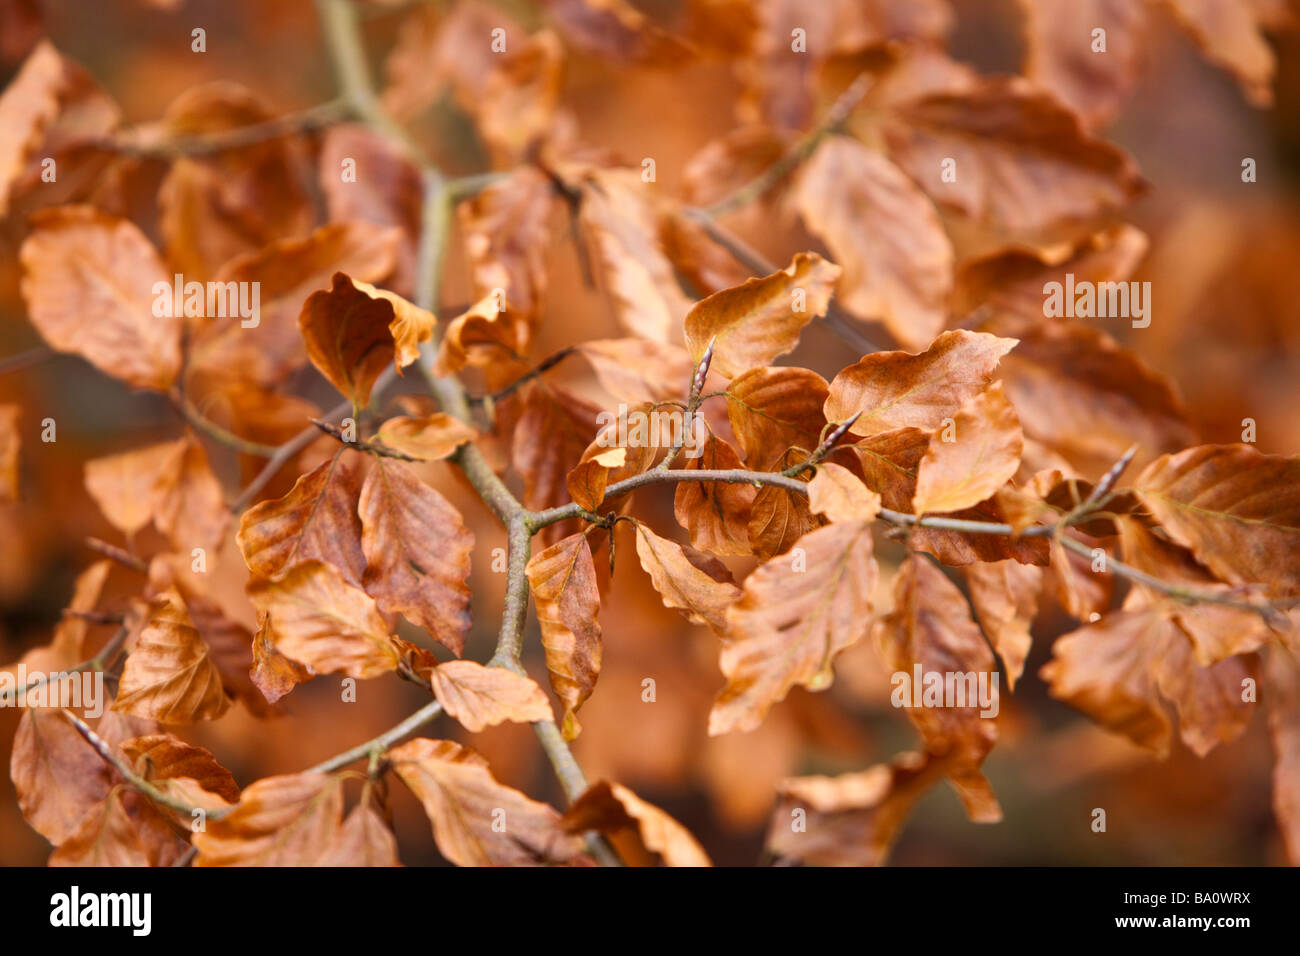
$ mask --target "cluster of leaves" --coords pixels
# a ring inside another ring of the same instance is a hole
[[[0,99],[0,213],[26,218],[22,292],[32,324],[53,349],[78,355],[121,383],[167,396],[188,424],[176,439],[87,463],[85,489],[128,545],[114,554],[144,580],[113,638],[87,646],[113,560],[89,566],[51,643],[25,656],[27,670],[104,669],[117,692],[94,729],[75,714],[28,708],[15,741],[11,773],[22,811],[62,864],[396,864],[398,846],[386,820],[386,781],[394,774],[424,805],[440,852],[456,864],[588,863],[609,858],[601,833],[672,865],[708,862],[682,825],[617,782],[586,785],[569,751],[584,703],[601,689],[603,560],[626,535],[661,602],[717,635],[723,685],[709,713],[710,735],[752,732],[797,688],[826,689],[843,650],[870,640],[887,672],[1004,672],[1011,688],[1022,678],[1040,597],[1050,594],[1081,626],[1058,639],[1041,676],[1055,696],[1160,755],[1178,738],[1199,755],[1243,732],[1254,706],[1242,683],[1259,679],[1277,743],[1276,806],[1291,855],[1300,855],[1300,672],[1289,609],[1300,596],[1300,459],[1265,456],[1247,445],[1200,445],[1172,386],[1094,324],[1043,317],[1042,283],[1068,272],[1097,282],[1128,279],[1147,240],[1115,215],[1146,188],[1131,157],[1096,135],[1134,81],[1145,2],[1027,2],[1027,77],[981,76],[941,50],[952,18],[943,0],[803,3],[768,0],[693,0],[679,25],[658,24],[622,0],[548,0],[545,26],[529,30],[496,8],[468,0],[407,11],[378,95],[340,56],[342,103],[285,120],[252,92],[222,82],[183,92],[160,123],[130,128],[87,73],[42,40]],[[767,844],[774,858],[811,863],[879,863],[922,793],[946,778],[975,822],[1002,816],[982,768],[999,728],[974,705],[909,709],[919,748],[854,774],[789,778],[780,788]],[[678,197],[583,141],[562,93],[565,60],[574,54],[675,66],[701,56],[731,60],[742,83],[741,125],[707,145],[686,167]],[[234,701],[265,715],[299,684],[329,674],[370,681],[394,674],[427,688],[432,704],[395,733],[313,769],[239,785],[211,752],[180,739],[176,727],[222,718]],[[497,652],[486,665],[465,659],[474,537],[458,509],[426,480],[439,460],[456,469],[511,532],[506,603]],[[548,284],[545,256],[564,217],[625,336],[577,342],[559,356],[534,355]],[[479,753],[449,740],[398,740],[442,711],[473,733],[503,722],[533,723],[573,802],[564,814],[497,781]],[[1266,97],[1272,63],[1259,30],[1283,22],[1273,3],[1164,3],[1255,101]],[[492,171],[448,180],[406,129],[447,93],[473,122]],[[259,284],[260,323],[154,311],[154,286],[178,273],[200,282]],[[720,222],[753,214],[796,217],[821,248],[772,265]],[[682,433],[601,430],[599,413],[615,407],[701,419],[704,443],[684,456]],[[836,375],[781,363],[816,320],[858,346]],[[476,301],[440,322],[441,259],[457,230]],[[519,661],[530,596],[559,714]],[[126,201],[146,170],[162,164],[154,242]],[[213,442],[237,453],[244,482],[232,505],[208,458]],[[292,390],[309,363],[341,394],[325,413]],[[327,39],[356,40],[351,0],[325,0]],[[0,478],[16,487],[16,409],[4,410]],[[399,376],[424,378],[434,399],[384,396]],[[328,220],[322,224],[300,170],[314,156]],[[1093,23],[1110,24],[1111,57],[1084,55]],[[646,501],[671,483],[675,529]],[[281,468],[300,476],[283,495],[258,499]],[[137,536],[152,527],[162,545],[140,554]],[[904,546],[897,561],[875,554],[884,539]],[[42,183],[41,160],[55,158],[58,183]],[[398,638],[399,618],[430,642]],[[355,183],[338,176],[348,158],[362,171]],[[868,332],[899,348],[862,348]],[[345,816],[348,780],[363,790]],[[208,822],[189,840],[194,809]]]

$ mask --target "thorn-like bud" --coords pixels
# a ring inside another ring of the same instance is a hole
[[[710,341],[696,368],[692,381],[690,391],[690,404],[694,406],[703,388],[713,356],[716,337],[715,335]]]
[[[1139,444],[1133,444],[1124,454],[1103,476],[1087,498],[1085,504],[1091,504],[1100,500],[1112,490],[1125,470],[1132,460],[1139,448]]]

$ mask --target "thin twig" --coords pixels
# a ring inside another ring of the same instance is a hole
[[[0,360],[0,375],[17,371],[41,364],[53,358],[60,353],[47,346],[39,346]]]
[[[94,537],[88,537],[84,540],[88,548],[124,566],[140,573],[148,573],[149,568],[145,561],[124,549]]]
[[[114,754],[108,743],[101,738],[84,721],[69,710],[63,709],[61,713],[104,761],[114,768],[130,785],[156,803],[191,816],[195,810],[201,810],[208,820],[217,820],[231,812],[236,806],[210,809],[196,806],[167,794],[134,772]]]
[[[260,122],[228,130],[158,139],[156,124],[122,131],[100,141],[97,146],[125,155],[144,158],[171,159],[186,156],[202,156],[246,147],[277,138],[308,132],[341,122],[349,115],[349,105],[344,99],[336,99],[300,111],[288,113]]]

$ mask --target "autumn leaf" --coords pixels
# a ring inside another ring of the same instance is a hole
[[[263,614],[253,640],[253,665],[250,670],[250,678],[255,687],[262,693],[268,703],[274,704],[299,684],[311,678],[311,673],[309,669],[279,652],[276,647],[276,636],[269,614]]]
[[[452,742],[418,738],[391,750],[388,755],[394,771],[422,803],[433,828],[434,839],[444,857],[459,866],[536,865],[566,862],[580,854],[581,840],[565,834],[560,825],[560,815],[551,808],[495,781],[485,760],[474,751]]]
[[[509,310],[531,323],[539,313],[547,283],[545,256],[550,234],[549,219],[554,200],[551,182],[540,172],[527,166],[516,169],[458,207],[458,220],[463,231],[466,254],[470,262],[477,299],[493,296],[496,289],[503,290]],[[524,351],[528,343],[526,338],[516,343],[519,351]]]
[[[1114,117],[1137,81],[1144,43],[1145,14],[1143,5],[1125,0],[1020,0],[1027,27],[1026,77],[1055,94],[1060,100],[1079,114],[1089,128],[1101,126]],[[1095,29],[1103,29],[1105,55],[1097,55]]]
[[[221,765],[210,751],[187,743],[170,734],[157,734],[133,738],[122,742],[119,748],[135,771],[146,780],[162,784],[165,791],[169,782],[188,781],[199,788],[230,803],[239,802],[240,791],[231,772]]]
[[[1048,94],[1019,77],[987,77],[969,90],[933,93],[895,107],[884,130],[891,157],[934,201],[976,222],[995,228],[1002,237],[1032,242],[1058,240],[1091,225],[1097,217],[1125,205],[1139,194],[1143,184],[1134,161],[1119,149],[1086,133],[1077,117]],[[945,178],[943,172],[947,159],[957,175]]]
[[[1099,330],[1071,323],[1045,325],[1040,318],[1033,322],[1018,322],[1007,329],[1020,343],[1001,363],[1001,377],[1026,435],[1061,455],[1084,476],[1099,477],[1135,443],[1139,445],[1139,458],[1133,467],[1140,468],[1153,455],[1183,448],[1196,439],[1180,399],[1169,383]]]
[[[248,595],[255,608],[271,617],[276,650],[319,673],[342,673],[354,678],[372,678],[397,667],[397,653],[389,638],[390,632],[372,597],[345,580],[339,571],[331,565],[313,560],[297,564],[277,580],[253,579],[248,586]]]
[[[551,708],[545,694],[537,684],[527,677],[499,667],[487,667],[471,661],[451,661],[432,668],[428,673],[432,691],[445,710],[471,732],[476,733],[505,721],[532,722],[551,719]]]
[[[964,596],[931,559],[913,553],[907,557],[894,584],[895,607],[882,621],[877,637],[885,667],[895,675],[893,698],[911,702],[925,689],[926,674],[963,675],[963,682],[953,700],[944,700],[944,706],[905,707],[905,712],[922,735],[928,751],[939,756],[954,754],[963,765],[978,766],[996,739],[997,689],[990,676],[996,673],[993,656],[971,616]],[[981,700],[977,689],[981,675],[988,684],[989,698]],[[908,678],[905,684],[897,681],[900,674]]]
[[[279,385],[308,358],[298,321],[305,300],[314,292],[329,289],[333,275],[342,272],[357,281],[377,281],[390,273],[398,259],[402,237],[399,229],[352,221],[327,225],[299,238],[279,239],[258,250],[234,258],[223,265],[214,281],[241,283],[258,291],[257,325],[246,328],[242,319],[236,322],[209,322],[195,330],[187,372],[188,389],[205,396],[211,391],[229,387],[232,369],[237,369],[242,379],[261,386]]]
[[[391,359],[399,371],[418,357],[419,342],[430,340],[435,322],[433,315],[394,294],[336,272],[331,290],[314,292],[305,302],[299,320],[310,360],[325,377],[358,408],[368,406],[373,383]]]
[[[356,509],[361,490],[361,481],[344,449],[298,480],[284,498],[262,502],[243,514],[237,540],[250,571],[259,577],[277,579],[304,561],[319,560],[333,565],[349,583],[360,585],[366,566],[366,558],[361,544],[362,525]]]
[[[46,128],[53,122],[59,111],[59,93],[64,81],[64,62],[57,50],[48,41],[42,40],[32,51],[17,74],[0,95],[0,127],[9,132],[0,151],[0,219],[7,215],[11,188],[22,172],[30,152],[40,144]]]
[[[188,434],[182,439],[88,462],[85,471],[86,488],[110,522],[130,537],[152,522],[170,537],[178,548],[189,551],[195,548],[214,549],[219,545],[229,519],[221,486],[211,470],[205,450],[194,435]]]
[[[751,511],[757,492],[751,484],[737,483],[682,481],[676,488],[674,500],[674,514],[679,524],[689,532],[692,546],[703,551],[721,555],[742,555],[751,553],[748,529]],[[687,459],[685,470],[728,470],[741,468],[740,458],[730,444],[710,434],[697,457]]]
[[[907,176],[880,154],[845,136],[827,137],[798,176],[794,200],[807,227],[825,241],[835,261],[843,268],[839,291],[839,302],[860,319],[881,321],[902,344],[913,348],[929,342],[943,327],[945,301],[952,287],[953,252],[935,209]]]
[[[570,833],[577,834],[591,830],[610,834],[632,829],[645,850],[657,855],[666,866],[711,866],[709,857],[688,830],[661,809],[646,802],[621,784],[601,781],[590,786],[564,814],[563,826]]]
[[[198,850],[196,866],[317,866],[337,838],[342,824],[343,800],[342,778],[324,773],[305,773],[264,778],[246,787],[235,810],[222,818],[209,820],[205,830],[194,833],[193,844]]]
[[[591,694],[601,667],[601,629],[596,619],[599,608],[599,595],[590,548],[584,534],[578,533],[567,537],[529,559],[525,573],[533,592],[551,684],[564,705],[562,731],[566,740],[573,740],[581,731],[575,712]]]
[[[823,515],[832,522],[843,522],[875,519],[881,508],[881,497],[866,487],[862,481],[845,468],[830,462],[825,462],[818,465],[814,476],[808,484],[808,503],[811,511]]]
[[[794,349],[804,326],[814,318],[825,315],[840,269],[813,253],[799,253],[787,269],[766,277],[748,279],[742,286],[717,292],[696,304],[685,317],[685,339],[694,361],[699,362],[711,342],[715,345],[710,368],[727,377],[733,377],[753,367],[767,365],[777,357]]]
[[[800,447],[810,452],[819,444],[822,430],[826,423],[821,409],[827,398],[827,383],[816,373],[807,369],[791,367],[757,367],[731,380],[726,391],[728,417],[735,434],[746,454],[746,464],[753,470],[763,470],[792,447]]]
[[[146,236],[133,224],[87,206],[66,206],[40,211],[33,216],[33,228],[18,253],[23,267],[22,291],[32,323],[53,349],[80,355],[105,373],[135,387],[163,391],[174,383],[181,368],[181,316],[153,313],[157,283],[172,288],[167,269]]]
[[[1168,703],[1177,709],[1182,740],[1201,757],[1221,741],[1231,740],[1244,730],[1253,706],[1242,698],[1243,679],[1254,677],[1245,657],[1232,657],[1206,668],[1195,663],[1189,638],[1163,609],[1131,605],[1058,639],[1053,646],[1053,657],[1040,674],[1049,684],[1052,695],[1081,710],[1106,727],[1165,757],[1169,752],[1173,726]]]
[[[1023,447],[1023,437],[1015,410],[1005,396],[1001,383],[997,382],[967,402],[952,420],[952,435],[943,429],[931,437],[928,447],[919,464],[912,510],[917,514],[953,512],[972,506],[988,498],[1017,472]]]
[[[1225,581],[1236,584],[1262,582],[1284,596],[1300,593],[1300,459],[1265,455],[1246,445],[1203,445],[1155,460],[1139,475],[1134,484],[1135,491],[1169,535]]]
[[[709,731],[711,735],[756,729],[772,706],[798,684],[817,690],[826,688],[833,678],[832,663],[837,654],[866,635],[871,625],[872,597],[878,571],[872,552],[871,524],[861,520],[829,525],[806,534],[797,542],[802,553],[795,559],[778,558],[758,567],[745,581],[740,599],[729,607],[719,666],[728,680],[710,714]]]
[[[705,624],[721,635],[726,629],[726,609],[740,597],[741,591],[733,582],[729,570],[715,558],[656,535],[644,523],[636,522],[636,549],[638,558],[665,606],[679,610],[693,623]]]
[[[629,334],[660,342],[670,342],[672,330],[679,328],[688,310],[688,302],[677,286],[671,266],[660,245],[654,210],[646,197],[646,188],[638,173],[630,170],[609,170],[588,176],[582,183],[581,222],[592,244],[595,259],[601,266],[608,292],[620,322]]]
[[[170,866],[182,859],[186,845],[145,797],[120,784],[112,789],[105,799],[85,816],[77,830],[61,843],[49,859],[49,866],[101,867]]]
[[[43,709],[24,709],[14,740],[9,769],[19,808],[27,822],[54,845],[62,844],[74,834],[84,819],[109,794],[111,782],[109,767],[82,738],[74,726],[58,713]]]
[[[459,655],[470,625],[468,576],[474,539],[456,509],[403,464],[375,456],[360,493],[357,507],[362,525],[361,545],[367,562],[362,585],[385,613],[401,613]]]
[[[771,818],[766,844],[767,851],[780,858],[815,866],[881,866],[916,803],[942,776],[949,761],[931,754],[910,752],[900,754],[887,764],[878,764],[862,771],[838,775],[798,777],[785,780],[778,788],[779,801]],[[804,822],[800,828],[793,826],[797,814]]]
[[[1038,598],[1042,585],[1042,569],[1008,559],[1002,561],[970,564],[964,569],[972,606],[991,645],[1003,662],[1009,689],[1013,690],[1021,674],[1032,643],[1030,628],[1038,609]]]
[[[195,627],[178,592],[170,591],[150,606],[148,618],[126,660],[113,709],[170,724],[181,724],[220,717],[231,705],[208,647]]]
[[[314,224],[314,210],[296,166],[302,161],[302,144],[290,137],[276,137],[208,155],[182,156],[172,162],[159,190],[160,228],[165,237],[169,261],[186,277],[212,279],[223,264],[240,254],[253,253],[275,240],[306,235]],[[190,87],[172,102],[162,123],[164,136],[183,137],[217,133],[273,120],[274,112],[260,95],[233,82],[218,81]]]
[[[842,422],[858,415],[849,432],[866,437],[905,427],[928,431],[938,428],[945,418],[955,415],[964,403],[988,387],[1002,357],[1016,345],[1016,340],[959,330],[943,332],[924,352],[913,354],[901,351],[871,353],[839,372],[831,382],[823,411],[827,421]]]
[[[459,446],[472,441],[479,435],[476,429],[445,413],[439,412],[429,416],[417,417],[400,416],[389,419],[382,424],[376,434],[379,441],[387,447],[410,457],[426,461],[441,460],[453,454]]]
[[[420,170],[382,135],[360,124],[341,124],[327,129],[323,134],[318,164],[320,187],[324,194],[330,221],[336,223],[363,222],[390,229],[401,230],[401,241],[396,253],[396,262],[388,277],[374,275],[361,277],[373,282],[386,278],[391,287],[403,295],[413,294],[416,247],[422,198]],[[346,182],[340,171],[348,159],[363,173]],[[356,276],[352,270],[341,267],[337,270]]]
[[[391,867],[400,866],[396,838],[380,816],[371,806],[362,804],[353,809],[337,832],[316,865],[329,867],[338,866]]]

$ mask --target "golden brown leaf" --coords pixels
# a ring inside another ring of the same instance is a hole
[[[993,648],[1002,660],[1007,676],[1008,686],[1012,691],[1023,670],[1032,641],[1030,628],[1037,611],[1039,594],[1042,587],[1042,569],[1008,559],[989,563],[973,563],[965,568],[971,602],[980,623]]]
[[[397,667],[397,652],[389,638],[390,632],[373,599],[363,591],[352,585],[331,565],[312,560],[294,566],[277,580],[253,579],[248,586],[248,597],[259,612],[270,615],[276,650],[319,673],[340,673],[363,679],[377,676]]]
[[[685,317],[685,339],[694,361],[699,362],[711,342],[715,345],[710,368],[727,377],[733,377],[753,367],[768,365],[777,357],[795,349],[804,325],[826,312],[840,269],[814,253],[798,253],[787,268],[766,277],[748,279],[743,285],[715,293],[697,303]]]
[[[320,773],[307,772],[264,778],[246,788],[236,809],[228,815],[208,822],[205,831],[194,833],[193,844],[199,851],[195,862],[197,866],[317,866],[338,838],[342,823],[343,803],[342,777]]]
[[[460,446],[475,439],[479,435],[476,429],[445,413],[439,412],[428,416],[418,417],[401,416],[388,419],[382,424],[377,433],[377,437],[382,444],[409,457],[430,461],[447,458]]]
[[[826,421],[841,422],[861,413],[849,431],[856,435],[869,436],[905,427],[933,430],[989,385],[1002,357],[1015,346],[1017,340],[958,330],[944,332],[923,352],[916,354],[900,351],[871,353],[839,372],[831,383],[824,410]]]
[[[523,165],[459,206],[458,216],[471,269],[477,298],[492,296],[497,289],[503,290],[510,311],[528,322],[534,321],[540,310],[547,280],[545,256],[550,234],[548,222],[554,201],[553,185],[540,171]],[[515,344],[521,352],[527,348],[528,341],[526,337]]]
[[[40,145],[47,127],[54,121],[59,111],[59,94],[65,75],[63,58],[48,41],[43,40],[32,50],[19,71],[0,95],[0,126],[7,133],[0,147],[0,219],[7,215],[11,188],[23,171],[30,153]]]
[[[740,597],[741,591],[733,582],[729,571],[718,560],[654,534],[644,523],[636,522],[636,547],[638,558],[665,606],[679,610],[693,623],[706,624],[720,635],[726,628],[726,609]]]
[[[909,178],[880,154],[845,136],[826,138],[800,173],[793,198],[808,229],[823,239],[844,272],[839,285],[840,302],[860,319],[881,321],[904,346],[919,347],[929,342],[943,328],[945,303],[952,286],[953,251],[934,207]]]
[[[1249,101],[1257,107],[1269,106],[1273,101],[1271,85],[1276,66],[1275,56],[1261,29],[1267,24],[1262,4],[1229,0],[1161,0],[1177,20],[1190,34],[1207,59],[1230,72],[1237,80]]]
[[[532,722],[551,719],[551,708],[545,694],[537,684],[526,676],[498,667],[487,667],[471,661],[451,661],[432,668],[428,675],[433,692],[445,711],[471,732],[476,733],[505,721]]]
[[[126,659],[113,709],[170,724],[181,724],[220,717],[231,705],[209,647],[199,635],[179,593],[173,590],[151,603],[147,620]]]
[[[1243,679],[1254,676],[1247,657],[1231,657],[1209,667],[1200,667],[1193,659],[1190,640],[1162,608],[1125,605],[1125,609],[1057,639],[1053,647],[1053,658],[1041,671],[1042,678],[1049,683],[1052,695],[1083,711],[1104,726],[1166,757],[1171,742],[1171,721],[1165,700],[1176,706],[1183,741],[1201,757],[1217,743],[1235,738],[1245,727],[1254,705],[1243,700]]]
[[[20,811],[31,826],[55,845],[65,842],[78,828],[87,814],[106,797],[110,789],[110,772],[108,766],[60,713],[45,709],[29,708],[24,711],[18,725],[10,761],[10,774]]]
[[[1142,181],[1133,159],[1114,146],[1088,135],[1076,116],[1047,93],[1020,77],[986,77],[969,90],[934,93],[896,107],[885,133],[891,156],[932,199],[976,222],[996,228],[1003,237],[1032,241],[1063,237],[1092,224],[1096,217],[1125,205],[1141,191]],[[956,174],[951,182],[943,181],[944,159],[954,159]]]
[[[533,592],[551,684],[564,706],[561,730],[566,740],[573,740],[581,731],[575,712],[591,694],[601,667],[602,647],[600,626],[598,622],[599,594],[591,552],[584,533],[569,536],[529,559],[525,572]]]
[[[513,865],[536,865],[569,861],[581,852],[581,839],[566,835],[560,827],[560,816],[555,810],[495,781],[485,760],[475,752],[452,742],[418,738],[391,750],[388,755],[395,772],[420,800],[432,825],[435,842],[444,857],[460,866]]]
[[[49,866],[102,867],[169,866],[178,861],[186,851],[186,845],[169,826],[166,820],[144,796],[120,784],[112,790],[103,801],[86,815],[77,830],[61,843],[49,860]]]
[[[32,323],[53,349],[82,356],[105,373],[136,387],[164,391],[174,383],[181,367],[181,315],[154,315],[155,284],[171,287],[166,268],[148,239],[135,225],[87,206],[65,206],[39,211],[32,218],[33,229],[19,250],[23,269],[22,291]]]
[[[881,509],[881,497],[866,487],[861,480],[845,468],[830,462],[825,462],[817,466],[816,473],[808,485],[808,502],[811,511],[823,515],[832,522],[863,520],[872,521]]]
[[[119,748],[135,772],[145,779],[155,783],[189,779],[200,788],[220,797],[229,803],[239,802],[240,791],[231,772],[221,765],[212,753],[203,748],[189,744],[170,734],[153,734],[129,739],[121,743]]]
[[[643,849],[657,855],[667,867],[711,866],[711,861],[700,845],[685,827],[658,807],[646,802],[621,784],[599,781],[588,788],[565,813],[562,824],[569,833],[578,834],[590,830],[610,834],[631,829],[635,831]]]
[[[253,638],[253,665],[250,669],[250,678],[253,684],[263,695],[268,703],[273,704],[285,696],[297,685],[311,678],[311,673],[309,669],[279,652],[276,648],[276,634],[269,614],[264,614],[260,616],[259,626]]]
[[[793,447],[799,447],[810,453],[819,444],[822,430],[826,423],[822,410],[827,398],[827,384],[821,376],[811,370],[795,367],[760,367],[751,369],[730,382],[726,391],[728,417],[738,440],[745,451],[747,468],[765,470]]]
[[[671,266],[659,243],[657,222],[651,204],[652,187],[642,182],[638,172],[629,170],[608,170],[592,174],[582,183],[581,222],[594,248],[594,258],[602,268],[606,287],[621,324],[628,333],[657,342],[669,342],[688,311],[689,303],[678,287]]]
[[[683,481],[677,485],[674,500],[674,514],[679,524],[689,532],[692,544],[695,548],[721,555],[743,555],[751,553],[748,529],[751,511],[757,492],[751,484],[738,483]],[[727,470],[741,468],[741,461],[736,452],[728,443],[710,434],[699,456],[687,459],[684,470]]]
[[[978,395],[966,402],[953,418],[953,441],[944,428],[930,437],[929,445],[919,464],[913,510],[915,514],[955,512],[975,505],[991,496],[1017,472],[1023,447],[1023,436],[1015,410],[1004,394],[1001,382],[996,382]]]
[[[209,280],[234,256],[256,252],[273,241],[306,235],[314,224],[315,212],[297,168],[303,159],[300,143],[291,137],[272,137],[235,149],[216,151],[209,155],[182,156],[172,162],[158,194],[160,222],[170,262],[188,279]],[[219,81],[189,88],[172,102],[162,124],[165,135],[176,138],[219,133],[272,120],[276,112],[255,93],[235,83]]]
[[[393,271],[402,237],[400,230],[358,221],[326,225],[301,238],[276,240],[260,250],[236,258],[224,264],[215,281],[243,283],[259,289],[258,325],[246,328],[243,321],[211,322],[196,329],[187,375],[191,390],[207,394],[208,390],[227,386],[234,368],[242,378],[259,385],[276,385],[307,360],[306,348],[298,323],[305,298],[315,291],[329,289],[333,275],[342,272],[355,280],[376,281]]]
[[[275,579],[304,561],[322,560],[336,567],[348,582],[359,585],[364,574],[366,559],[361,545],[362,525],[356,510],[362,484],[345,449],[299,479],[290,492],[281,499],[262,502],[243,514],[237,540],[250,571],[259,577]]]
[[[801,537],[826,522],[811,512],[808,496],[773,485],[764,485],[756,494],[751,508],[747,530],[750,549],[762,561],[790,551]]]
[[[395,836],[377,812],[370,805],[362,804],[353,809],[333,838],[331,843],[316,865],[329,867],[338,866],[391,867],[400,866]]]
[[[367,562],[362,584],[384,613],[399,613],[428,632],[459,656],[470,624],[468,576],[474,539],[456,509],[439,493],[421,481],[406,465],[378,456],[372,462],[356,506],[362,522],[361,543]]]
[[[1008,330],[1019,338],[1019,345],[1002,361],[1001,376],[1027,437],[1036,440],[1062,456],[1085,476],[1098,478],[1134,444],[1139,444],[1139,457],[1132,467],[1139,468],[1153,455],[1184,448],[1196,438],[1177,395],[1169,383],[1101,331],[1075,323],[1044,324],[1041,316],[1036,322],[1018,322]]]
[[[299,326],[306,341],[308,357],[321,373],[358,408],[368,406],[373,383],[391,359],[398,370],[417,359],[419,343],[430,339],[435,321],[432,315],[390,292],[381,290],[337,272],[330,291],[317,291],[307,298],[299,318]]]
[[[783,859],[815,866],[881,866],[917,801],[942,778],[947,760],[925,753],[906,752],[897,756],[888,764],[878,764],[862,771],[832,777],[816,776],[789,778],[778,787],[779,801],[773,813],[766,841],[767,851]]]
[[[870,522],[857,521],[832,524],[800,537],[794,557],[776,558],[759,567],[746,579],[740,599],[727,609],[727,632],[723,639],[720,666],[728,681],[711,710],[709,725],[710,736],[757,728],[770,709],[796,685],[822,690],[833,680],[832,662],[837,654],[866,635],[871,625],[871,598],[878,572],[873,554]]]
[[[1300,594],[1300,459],[1261,454],[1249,445],[1203,445],[1155,460],[1137,477],[1134,486],[1140,499],[1174,540],[1188,549],[1220,578],[1234,584],[1261,582],[1283,595]]]
[[[995,720],[999,708],[994,657],[972,617],[964,596],[931,559],[911,553],[902,566],[894,584],[895,608],[882,621],[878,634],[882,659],[893,675],[895,705],[901,700],[906,713],[923,737],[928,752],[938,755],[953,755],[963,766],[978,767],[998,736]],[[941,706],[906,706],[924,694],[930,674],[942,675],[946,685],[950,674],[961,678],[954,688],[956,695]],[[980,691],[987,692],[987,699],[982,701]]]
[[[320,186],[324,194],[330,222],[363,222],[402,231],[395,265],[388,280],[394,289],[404,295],[412,295],[415,270],[416,238],[419,234],[422,199],[422,186],[419,169],[383,135],[361,124],[344,124],[329,128],[323,135],[318,163]],[[344,160],[355,161],[355,176],[347,180],[343,178]],[[339,271],[356,276],[352,270],[340,266]],[[382,276],[366,276],[367,281],[378,281]]]
[[[1087,127],[1097,128],[1112,119],[1135,85],[1144,41],[1144,5],[1124,0],[1020,0],[1027,27],[1027,55],[1024,74],[1079,114]],[[1105,30],[1104,54],[1095,50],[1094,29]]]

